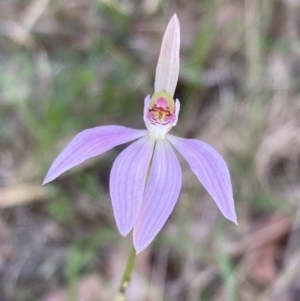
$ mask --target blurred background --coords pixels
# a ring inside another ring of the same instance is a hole
[[[181,65],[179,81],[175,96],[180,99],[182,107],[178,125],[171,131],[180,136],[200,139],[210,144],[224,156],[231,172],[239,225],[235,225],[221,216],[215,204],[182,158],[183,186],[176,208],[163,229],[152,244],[139,255],[128,293],[128,301],[168,301],[242,301],[261,300],[300,301],[300,119],[300,3],[296,0],[232,0],[172,1],[152,0],[134,1],[92,0],[0,0],[0,301],[89,301],[112,300],[120,281],[132,243],[131,234],[126,238],[121,237],[115,226],[108,189],[109,174],[114,159],[126,145],[120,146],[68,172],[49,185],[41,186],[44,176],[56,156],[78,131],[99,125],[116,124],[145,129],[142,114],[144,96],[153,93],[154,74],[163,33],[171,16],[176,12],[181,24]]]

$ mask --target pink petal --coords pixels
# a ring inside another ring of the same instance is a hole
[[[113,165],[110,176],[110,192],[115,219],[120,233],[124,236],[130,232],[134,224],[140,209],[143,198],[146,177],[153,152],[155,140],[148,137],[144,137],[134,143],[125,149],[116,159]]]
[[[204,187],[209,193],[225,217],[237,224],[237,219],[235,210],[230,176],[228,168],[224,160],[220,154],[209,145],[200,141],[193,139],[187,139],[179,138],[168,134],[167,138],[188,162],[192,170]]]
[[[173,127],[176,126],[178,119],[180,108],[180,101],[177,99],[176,98],[175,105],[175,114],[176,118],[175,119],[171,124]]]
[[[147,95],[144,100],[144,104],[143,117],[144,121],[147,127],[148,120],[147,115],[147,113],[149,108],[150,100],[151,100],[150,95]]]
[[[164,35],[161,47],[160,53],[156,70],[155,81],[155,92],[166,91],[173,97],[175,90],[177,84],[179,72],[179,61],[180,39],[180,28],[179,21],[175,13],[169,22]]]
[[[85,130],[78,134],[73,139],[54,161],[44,180],[43,185],[53,180],[66,171],[90,158],[101,154],[116,146],[139,138],[143,136],[147,135],[148,131],[136,130],[120,126],[102,126]]]
[[[139,252],[146,248],[152,241],[161,229],[173,210],[178,198],[182,182],[182,174],[179,162],[170,143],[166,140],[157,140],[154,153],[150,175],[144,194],[144,199],[136,222],[134,228],[133,238],[136,251]]]

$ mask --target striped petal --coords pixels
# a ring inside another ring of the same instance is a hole
[[[228,168],[224,160],[220,154],[209,145],[200,141],[193,139],[187,139],[179,138],[168,134],[167,138],[186,160],[197,177],[204,187],[209,193],[225,217],[237,224],[237,219],[235,210],[230,176]]]
[[[116,146],[139,138],[143,136],[147,135],[147,131],[132,129],[120,126],[102,126],[85,130],[75,136],[75,137],[59,155],[53,163],[48,172],[44,180],[43,185],[53,180],[66,171],[74,167],[88,159],[101,154]]]
[[[178,198],[182,183],[182,174],[179,162],[170,143],[166,140],[157,140],[151,168],[149,180],[145,189],[144,198],[137,220],[134,226],[133,238],[136,251],[139,252],[146,248],[152,241],[161,229],[173,210]]]
[[[156,69],[155,82],[155,92],[167,91],[173,97],[177,83],[179,74],[179,62],[180,40],[180,28],[179,21],[175,13],[169,22],[164,35],[162,43],[159,57],[158,62]]]
[[[134,143],[124,150],[116,159],[113,165],[110,176],[110,192],[115,219],[120,233],[124,236],[128,234],[132,229],[138,215],[143,198],[146,177],[153,152],[155,140],[148,137],[144,137]]]

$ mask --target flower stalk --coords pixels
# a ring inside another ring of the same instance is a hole
[[[134,248],[133,247],[128,258],[125,270],[124,271],[121,282],[115,301],[125,301],[126,299],[126,292],[131,280],[131,275],[135,264],[136,256],[136,252]]]

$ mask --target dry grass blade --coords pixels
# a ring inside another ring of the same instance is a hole
[[[33,0],[27,7],[23,14],[19,17],[20,21],[19,22],[15,22],[11,20],[2,21],[3,27],[2,32],[8,36],[16,43],[20,45],[24,45],[28,46],[32,44],[33,40],[30,34],[34,26],[38,20],[46,10],[51,0]]]
[[[31,185],[27,184],[29,185],[18,185],[0,189],[0,208],[6,208],[21,205],[27,204],[35,201],[39,201],[45,199],[47,196],[47,192],[46,188],[41,186]]]
[[[298,299],[292,299],[288,297],[294,293],[290,290],[290,289],[293,279],[297,279],[299,275],[300,258],[300,254],[299,252],[290,258],[289,263],[287,267],[280,275],[276,280],[275,282],[267,292],[261,300],[263,301],[274,300],[300,300]]]

